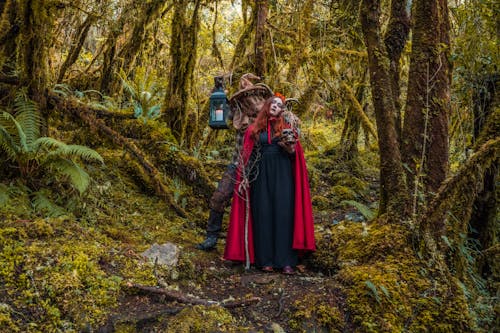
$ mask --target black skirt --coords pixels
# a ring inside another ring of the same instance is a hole
[[[259,134],[259,142],[255,147],[259,152],[254,155],[258,156],[257,168],[254,173],[256,177],[251,186],[251,205],[253,220],[253,227],[255,258],[255,263],[258,267],[269,266],[276,268],[282,268],[286,266],[296,266],[298,260],[296,251],[292,249],[294,218],[294,187],[291,160],[289,154],[278,145],[276,137],[269,145],[267,139],[267,132]]]

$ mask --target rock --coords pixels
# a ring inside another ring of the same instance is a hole
[[[153,263],[157,262],[158,264],[167,266],[172,267],[176,266],[178,261],[180,250],[178,246],[172,243],[168,242],[159,246],[156,242],[148,249],[141,254],[144,258],[148,259]]]

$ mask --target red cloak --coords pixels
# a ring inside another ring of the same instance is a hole
[[[294,211],[294,222],[293,249],[297,250],[301,253],[308,251],[315,251],[314,226],[310,193],[307,171],[302,147],[297,140],[295,148],[295,158],[293,164],[293,173],[295,188]],[[251,208],[250,201],[249,189],[247,189],[248,196],[248,205],[243,195],[238,192],[241,185],[241,169],[242,165],[240,165],[237,170],[228,230],[224,255],[225,260],[240,261],[246,262],[245,247],[245,219],[246,207]],[[251,136],[253,125],[246,130],[243,145],[243,160],[246,165],[254,146],[254,141]],[[254,263],[254,252],[253,241],[251,209],[249,209],[248,238],[248,246],[250,263]]]

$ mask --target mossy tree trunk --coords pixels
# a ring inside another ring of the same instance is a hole
[[[361,125],[361,118],[356,110],[356,107],[360,107],[363,99],[364,90],[364,86],[365,85],[361,84],[356,87],[355,96],[356,100],[359,102],[359,106],[352,103],[349,106],[347,110],[343,128],[340,141],[341,147],[341,158],[344,160],[351,160],[355,159],[358,155],[358,141],[359,133]]]
[[[181,144],[185,135],[188,118],[188,102],[196,58],[196,52],[198,40],[198,33],[200,25],[200,11],[201,1],[176,0],[174,3],[174,12],[172,21],[170,50],[171,66],[168,85],[163,110],[163,118],[171,129],[174,136]]]
[[[250,21],[247,22],[243,30],[242,34],[241,34],[235,47],[234,53],[229,68],[230,71],[236,71],[242,67],[240,63],[245,55],[246,54],[246,50],[250,42],[252,34],[255,28],[255,15],[252,15]],[[243,72],[247,69],[243,68],[242,70]],[[240,73],[243,74],[245,73]]]
[[[478,193],[473,205],[473,209],[470,221],[470,237],[479,240],[481,250],[486,250],[493,247],[497,243],[499,238],[497,217],[498,207],[497,188],[500,158],[497,158],[491,167],[485,169],[482,190]],[[493,138],[500,133],[500,125],[499,112],[494,110],[500,103],[500,97],[498,93],[500,79],[500,75],[492,75],[479,78],[474,85],[475,89],[473,94],[474,130],[475,151],[486,141]],[[488,272],[487,267],[479,267],[484,274]]]
[[[75,35],[75,40],[74,40],[66,58],[60,69],[58,77],[57,82],[62,82],[64,78],[66,72],[76,61],[83,47],[86,38],[91,27],[94,23],[96,21],[96,17],[92,14],[88,14],[87,17],[81,25],[77,29]]]
[[[135,23],[130,37],[120,51],[118,57],[120,61],[120,66],[127,75],[132,71],[136,64],[137,56],[139,52],[148,41],[148,33],[152,24],[157,20],[162,13],[165,6],[165,0],[154,0],[145,2],[139,4],[140,8],[137,14],[138,18]]]
[[[361,6],[361,22],[363,34],[368,54],[368,64],[373,103],[375,112],[380,153],[380,179],[381,183],[379,213],[386,213],[394,220],[398,220],[406,214],[407,188],[404,179],[404,174],[396,130],[395,119],[396,110],[394,100],[394,95],[391,88],[390,63],[381,35],[380,18],[380,0],[363,0]]]
[[[17,1],[13,0],[1,1],[0,18],[0,71],[4,72],[8,72],[15,68],[16,43],[16,39],[20,31],[20,27],[18,22],[16,19],[16,14],[18,11]]]
[[[413,3],[414,28],[412,34],[412,49],[410,63],[407,101],[403,131],[403,159],[409,169],[406,173],[409,187],[414,198],[413,213],[420,213],[416,201],[417,196],[423,197],[422,208],[431,193],[436,193],[440,186],[447,176],[449,163],[448,162],[449,151],[448,138],[448,121],[450,110],[450,95],[451,65],[449,61],[449,24],[447,0],[418,0]],[[434,226],[438,233],[444,232],[444,225]]]
[[[100,85],[100,91],[106,94],[108,94],[114,90],[112,84],[114,80],[114,67],[117,49],[117,42],[118,38],[122,33],[125,21],[125,14],[123,13],[116,23],[110,27],[110,31],[107,38],[106,43],[107,45],[103,55],[103,63],[101,71]]]
[[[19,2],[19,15],[17,20],[21,22],[20,38],[18,40],[18,69],[20,73],[20,86],[27,87],[31,99],[37,103],[42,116],[46,119],[47,99],[46,91],[49,80],[48,63],[48,47],[51,43],[53,19],[51,16],[51,3],[45,0],[29,0]],[[47,134],[44,126],[42,129],[42,135]]]
[[[396,112],[395,119],[396,131],[398,135],[398,140],[401,145],[402,119],[401,115],[400,88],[400,59],[408,37],[410,29],[410,20],[407,11],[407,0],[398,1],[392,0],[391,3],[391,14],[384,40],[390,62],[390,67],[391,85]]]
[[[307,59],[306,49],[310,38],[310,33],[312,22],[311,16],[314,10],[315,1],[311,0],[307,0],[302,5],[299,10],[296,11],[294,19],[296,22],[296,37],[293,42],[292,49],[288,66],[289,66],[286,80],[289,85],[289,89],[285,92],[291,96],[295,96],[297,92],[296,90],[298,74],[300,68]]]
[[[255,40],[255,74],[262,78],[267,74],[267,61],[266,38],[266,22],[268,14],[268,0],[256,0],[256,9],[255,13],[256,17]]]

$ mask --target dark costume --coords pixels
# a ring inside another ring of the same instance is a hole
[[[285,266],[292,266],[296,264],[298,254],[305,251],[315,251],[315,246],[312,208],[306,167],[302,147],[297,141],[294,156],[290,156],[277,145],[277,139],[267,140],[267,132],[261,133],[259,139],[259,144],[256,145],[251,135],[253,125],[245,133],[243,148],[243,157],[245,165],[238,168],[236,174],[236,181],[233,198],[224,258],[228,260],[239,261],[248,261],[259,266],[273,266],[279,268]],[[257,151],[258,165],[255,181],[251,183],[249,189],[244,180],[243,173],[247,173],[245,166],[251,163]],[[249,222],[245,228],[247,216]],[[245,250],[248,245],[248,254]]]
[[[235,147],[231,162],[227,167],[218,184],[217,188],[210,199],[210,211],[207,223],[206,238],[203,242],[197,245],[197,248],[203,250],[210,250],[215,248],[221,230],[224,211],[229,204],[233,192],[236,169],[239,161],[244,134],[245,129],[253,120],[260,109],[264,100],[273,94],[271,90],[265,85],[254,85],[247,79],[260,79],[252,74],[246,74],[242,76],[240,83],[240,90],[233,95],[229,100],[230,109],[231,109],[229,116],[233,123],[233,127],[237,130],[235,143]]]

